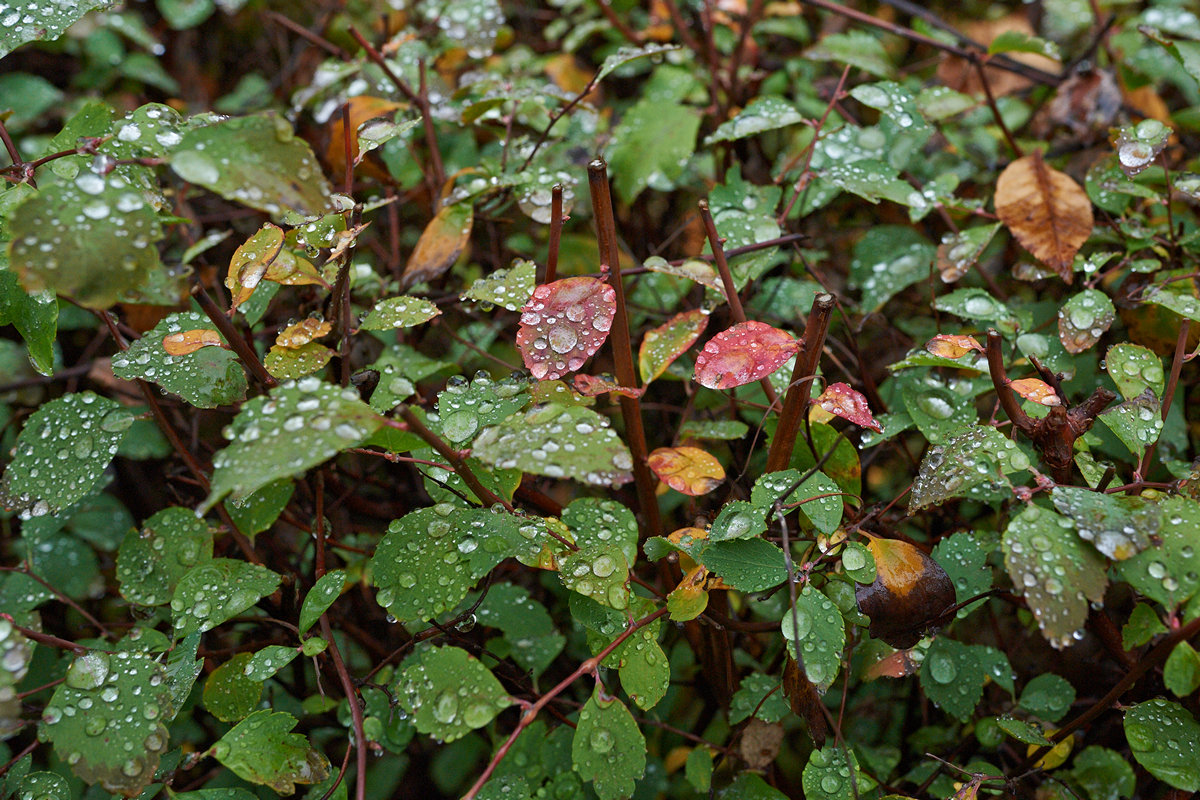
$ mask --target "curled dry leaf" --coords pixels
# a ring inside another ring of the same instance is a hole
[[[280,347],[291,349],[298,348],[314,340],[329,334],[333,326],[330,322],[313,318],[307,318],[291,325],[280,331],[276,338],[275,343]]]
[[[860,611],[871,619],[870,635],[900,649],[911,648],[928,632],[941,626],[952,617],[956,596],[953,583],[942,567],[916,546],[900,540],[884,539],[872,536],[867,543],[875,559],[877,572],[875,580],[870,585],[859,585],[856,589],[856,600]]]
[[[282,250],[285,236],[283,229],[270,223],[265,223],[262,228],[237,249],[230,261],[225,283],[231,294],[233,310],[248,300]]]
[[[417,283],[434,279],[442,274],[456,262],[469,240],[474,220],[473,206],[470,200],[444,205],[424,229],[406,265],[400,280],[401,288],[405,290]]]
[[[648,455],[648,465],[657,477],[673,489],[687,495],[696,496],[706,494],[716,489],[725,478],[725,471],[717,459],[702,449],[688,446],[658,448]]]
[[[848,420],[859,426],[883,433],[882,426],[874,419],[865,397],[845,383],[838,382],[829,385],[814,402],[827,412]]]
[[[927,351],[936,356],[952,359],[958,359],[970,351],[984,352],[984,348],[974,337],[966,335],[954,335],[940,334],[933,337],[925,346]]]
[[[575,390],[580,394],[590,398],[611,392],[625,397],[640,398],[645,392],[645,388],[628,387],[622,386],[610,375],[593,376],[589,375],[575,375],[573,381]]]
[[[537,287],[529,301],[524,307],[516,340],[526,366],[537,380],[555,380],[582,367],[586,359],[595,353],[607,338],[615,313],[615,290],[602,280],[588,277],[564,279]]]
[[[707,314],[699,309],[677,314],[665,323],[647,332],[643,338],[638,357],[639,371],[643,382],[647,383],[662,375],[674,360],[689,348],[705,330],[709,318]]]
[[[733,326],[710,339],[697,358],[694,377],[704,387],[720,390],[728,389],[761,380],[777,370],[799,351],[800,343],[786,332],[757,321],[747,321]]]
[[[205,329],[193,329],[170,334],[163,338],[163,348],[169,355],[176,356],[188,355],[204,347],[213,346],[225,347],[217,330]]]
[[[995,195],[996,213],[1021,244],[1035,256],[1054,269],[1067,284],[1073,281],[1072,267],[1074,256],[1093,231],[1093,216],[1091,203],[1084,189],[1069,176],[1046,165],[1039,151],[1012,162],[998,178]]]
[[[1026,378],[1009,381],[1009,388],[1024,399],[1046,406],[1059,406],[1063,403],[1051,386],[1042,380],[1034,378]]]

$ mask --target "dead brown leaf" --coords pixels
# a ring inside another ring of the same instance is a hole
[[[1093,226],[1093,213],[1090,200],[1082,187],[1067,175],[1046,165],[1039,151],[1012,162],[1001,174],[996,185],[995,204],[997,214],[1023,247],[1055,270],[1067,284],[1073,281],[1072,265],[1075,254],[1090,236]]]
[[[417,283],[438,277],[453,265],[467,245],[473,225],[473,206],[469,200],[444,206],[425,228],[407,263],[400,282],[403,290]]]

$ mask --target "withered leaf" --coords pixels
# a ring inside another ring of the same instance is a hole
[[[838,382],[829,385],[814,402],[827,412],[848,420],[857,425],[882,433],[883,429],[873,416],[865,397],[845,383]]]
[[[953,583],[943,568],[919,548],[907,542],[871,536],[867,544],[875,559],[877,572],[875,580],[870,585],[859,585],[856,589],[856,600],[860,611],[871,619],[870,635],[896,648],[905,649],[912,647],[928,632],[939,627],[953,617],[956,596]]]
[[[225,346],[217,330],[205,329],[193,329],[170,334],[163,338],[163,348],[169,355],[176,356],[187,355],[207,346]]]
[[[974,337],[966,335],[959,335],[937,334],[925,344],[926,350],[936,356],[952,359],[957,359],[971,351],[984,352],[984,348]]]
[[[1001,174],[997,182],[995,204],[997,214],[1023,247],[1055,270],[1066,283],[1071,283],[1073,278],[1072,267],[1074,256],[1089,237],[1093,228],[1093,213],[1090,200],[1082,187],[1067,175],[1046,165],[1039,151],[1011,163]]]
[[[725,472],[719,461],[713,456],[700,448],[685,446],[658,448],[648,455],[648,465],[657,477],[673,489],[687,495],[697,496],[709,493],[716,489],[725,478]]]
[[[466,201],[444,205],[423,231],[406,265],[400,281],[402,289],[407,289],[417,283],[434,279],[450,268],[457,260],[469,241],[474,219],[473,203]]]

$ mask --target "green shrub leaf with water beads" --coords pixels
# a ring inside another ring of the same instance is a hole
[[[927,277],[936,258],[936,247],[911,227],[892,225],[871,227],[854,247],[854,255],[850,269],[850,282],[862,291],[860,307],[867,313],[878,311],[894,296],[910,285]]]
[[[34,649],[33,643],[14,627],[13,623],[6,619],[0,619],[0,739],[8,739],[24,726],[22,703],[17,694],[17,686],[26,677]]]
[[[1009,494],[1009,482],[1002,477],[1029,468],[1030,462],[1028,456],[996,429],[985,425],[978,425],[950,439],[946,444],[933,447],[925,455],[913,487],[909,504],[910,515],[922,508],[939,504],[953,497],[964,497],[986,501],[1000,499]]]
[[[1138,345],[1127,343],[1120,343],[1108,349],[1104,362],[1105,368],[1123,397],[1128,400],[1138,397],[1147,389],[1151,389],[1156,396],[1161,398],[1165,385],[1165,375],[1161,358],[1151,350]]]
[[[755,98],[743,109],[731,119],[723,123],[705,139],[705,146],[720,142],[740,140],[770,130],[774,130],[803,122],[805,117],[791,103],[782,97],[771,95],[764,95]]]
[[[1162,698],[1156,698],[1136,705],[1126,711],[1124,722],[1125,733],[1135,759],[1155,777],[1178,789],[1192,792],[1200,790],[1200,761],[1195,757],[1200,748],[1200,726],[1188,711],[1178,704]]]
[[[418,731],[435,737],[444,742],[454,741],[485,725],[512,703],[509,696],[494,675],[478,660],[460,648],[447,646],[425,648],[404,661],[395,688],[397,701],[403,709],[412,715]]]
[[[346,584],[346,570],[337,569],[326,573],[319,578],[306,596],[301,607],[299,619],[299,633],[304,634],[317,622],[320,617],[340,596]]]
[[[1079,538],[1070,519],[1036,505],[1029,505],[1011,520],[1003,536],[1005,564],[1017,592],[1022,595],[1033,612],[1046,639],[1057,649],[1074,645],[1074,635],[1086,621],[1089,601],[1102,602],[1107,584],[1104,560],[1094,549]]]
[[[88,308],[106,308],[116,303],[123,293],[140,288],[160,261],[154,243],[163,235],[156,213],[141,191],[115,172],[106,177],[84,170],[73,181],[47,186],[20,205],[9,218],[12,238],[10,249],[11,266],[27,291],[47,291],[68,296]]]
[[[1099,415],[1097,419],[1108,427],[1135,456],[1140,456],[1148,446],[1156,442],[1163,428],[1163,421],[1160,411],[1160,403],[1152,388],[1147,388],[1139,396],[1112,407]]]
[[[294,135],[291,125],[278,115],[266,114],[229,119],[189,131],[170,156],[170,166],[185,181],[208,189],[226,198],[279,217],[290,211],[303,216],[316,216],[328,210],[330,188],[308,144]],[[254,158],[247,158],[246,153],[254,153]]]
[[[564,586],[580,594],[591,598],[602,604],[618,609],[627,608],[629,601],[629,590],[627,584],[629,577],[629,567],[624,553],[614,544],[601,543],[584,546],[560,559],[559,574]]]
[[[842,649],[845,644],[845,626],[843,618],[836,605],[822,593],[810,585],[805,585],[802,591],[797,594],[794,610],[785,611],[780,624],[783,635],[789,642],[789,651],[798,662],[802,663],[808,679],[822,691],[828,688],[836,677],[840,667]]]
[[[264,784],[280,794],[289,795],[294,793],[296,784],[311,784],[325,780],[329,773],[329,763],[325,756],[313,748],[305,736],[290,732],[298,720],[288,713],[260,710],[249,716],[228,732],[209,749],[208,753],[243,779],[253,783]]]
[[[400,621],[431,619],[453,608],[465,598],[471,587],[504,559],[513,556],[537,557],[544,533],[537,523],[510,515],[477,508],[461,508],[444,503],[429,508],[419,509],[391,523],[371,562],[374,582],[379,591],[377,601]]]
[[[257,397],[246,403],[225,432],[230,444],[215,455],[210,493],[199,509],[205,513],[231,491],[236,500],[278,479],[297,475],[346,449],[358,446],[381,425],[381,418],[359,399],[356,390],[338,388],[312,376],[274,388],[269,397]]]
[[[640,708],[647,709],[657,704],[667,692],[670,676],[670,665],[658,641],[662,620],[655,620],[634,632],[606,656],[602,663],[605,668],[618,668],[623,690]],[[656,607],[648,599],[633,597],[627,609],[619,610],[574,593],[570,598],[571,617],[585,628],[588,645],[593,655],[598,655],[625,631],[631,618],[639,618],[652,614]]]
[[[1064,678],[1056,674],[1047,672],[1036,676],[1027,683],[1021,693],[1018,703],[1019,707],[1048,722],[1057,722],[1069,711],[1076,697],[1075,688]]]
[[[812,752],[802,774],[802,783],[805,798],[809,800],[847,800],[868,792],[876,783],[861,772],[853,752],[831,743],[823,748]]]
[[[176,637],[183,637],[195,632],[205,632],[254,606],[261,598],[274,592],[281,581],[280,575],[264,567],[235,559],[218,558],[210,560],[191,569],[178,581],[171,603]]]
[[[532,672],[535,677],[545,670],[563,649],[566,639],[556,628],[544,605],[532,598],[526,588],[508,583],[498,583],[491,586],[475,613],[478,624],[501,631],[508,648],[508,655],[521,667]],[[489,642],[489,649],[496,653],[498,643],[494,639]]]
[[[1143,498],[1134,496],[1104,494],[1081,487],[1059,486],[1052,494],[1054,504],[1059,512],[1070,517],[1074,523],[1079,537],[1090,542],[1105,556],[1118,561],[1126,559],[1145,549],[1159,532],[1161,521],[1161,508]]]
[[[693,556],[712,572],[718,575],[730,586],[744,592],[764,591],[786,580],[787,574],[783,551],[776,545],[763,539],[753,538],[713,543],[703,547]]]
[[[39,771],[26,774],[17,781],[12,781],[15,786],[14,797],[23,800],[72,800],[72,794],[67,780],[56,773]],[[6,783],[6,787],[11,784]]]
[[[932,557],[945,571],[954,584],[957,602],[963,602],[991,588],[993,584],[993,572],[988,563],[989,556],[995,551],[998,537],[983,531],[963,531],[941,539],[932,551]],[[962,619],[980,606],[982,600],[958,610],[957,616]]]
[[[0,504],[27,517],[54,514],[92,493],[93,487],[116,453],[120,442],[133,421],[133,416],[116,402],[87,391],[66,395],[44,404],[27,421],[16,443],[14,458],[8,465],[0,482]]]
[[[486,428],[475,440],[472,454],[486,463],[505,469],[513,468],[553,478],[570,478],[587,484],[618,486],[632,480],[633,459],[627,446],[609,426],[608,419],[587,408],[550,403],[509,417],[497,426]]]
[[[371,407],[382,413],[389,411],[415,392],[415,384],[419,381],[437,374],[449,374],[457,371],[457,367],[450,363],[432,359],[405,345],[393,343],[381,353],[379,358],[368,368],[379,372],[380,378],[369,400]]]
[[[1170,608],[1183,604],[1195,595],[1200,586],[1200,503],[1193,499],[1182,497],[1168,497],[1159,504],[1161,526],[1153,546],[1114,566],[1113,573],[1115,578],[1129,583],[1137,592]]]
[[[644,737],[629,711],[619,700],[605,696],[602,688],[597,686],[593,695],[581,710],[572,745],[572,760],[575,771],[583,780],[592,782],[593,788],[600,800],[614,800],[632,795],[637,781],[645,772],[647,751]]]
[[[748,501],[735,500],[725,504],[714,520],[707,540],[714,543],[732,540],[755,538],[765,532],[767,526],[766,517],[770,506],[757,506]]]
[[[961,380],[945,382],[931,375],[919,378],[905,376],[900,388],[903,401],[909,416],[924,436],[934,445],[943,445],[972,427],[978,421],[973,398],[975,393],[971,382]]]
[[[219,665],[208,675],[203,688],[203,706],[212,714],[223,722],[236,722],[248,716],[256,710],[262,695],[262,683],[251,679],[245,672],[254,654],[246,652],[235,654],[227,661]]]
[[[362,320],[360,325],[361,329],[381,331],[410,327],[426,322],[441,313],[437,306],[425,299],[404,295],[381,299],[375,306]]]
[[[637,556],[638,530],[636,518],[627,507],[613,500],[597,498],[579,498],[570,503],[562,513],[562,521],[570,530],[576,544],[581,547],[591,544],[617,546],[630,564],[635,563]]]
[[[1080,353],[1092,347],[1114,322],[1116,315],[1116,309],[1107,295],[1095,289],[1085,289],[1069,299],[1060,310],[1058,316],[1059,339],[1069,353]]]
[[[121,585],[121,595],[131,602],[146,606],[160,605],[169,602],[180,578],[197,564],[213,558],[213,530],[188,508],[170,507],[155,514],[144,523],[141,530],[131,529],[124,537],[117,554],[116,576]]]
[[[4,3],[4,16],[0,18],[0,57],[4,57],[24,43],[35,41],[51,41],[58,38],[72,25],[93,10],[106,8],[116,4],[111,0],[74,0],[68,3],[51,2],[41,3]]]
[[[270,528],[278,518],[291,499],[295,489],[294,483],[287,478],[276,480],[242,497],[228,500],[224,506],[240,532],[252,539],[257,534]]]
[[[161,756],[167,749],[168,733],[163,723],[175,714],[165,668],[147,656],[128,652],[105,653],[98,651],[89,651],[75,658],[43,712],[39,738],[53,743],[56,752],[80,778],[91,784],[100,783],[110,792],[135,796],[152,781]]]
[[[57,333],[58,303],[54,297],[45,295],[36,298],[28,294],[19,284],[16,274],[7,268],[7,255],[0,252],[0,325],[12,324],[24,339],[32,365],[41,374],[50,376],[54,367],[54,353],[53,344]]]
[[[982,645],[967,645],[944,636],[937,636],[927,652],[920,673],[920,683],[927,696],[942,709],[964,722],[968,720],[982,697],[985,683],[990,679],[1011,693],[1013,689],[1013,673],[1008,660],[1004,653],[994,648]]]
[[[437,397],[438,420],[437,425],[443,437],[454,446],[463,446],[472,441],[477,434],[486,427],[498,424],[528,404],[530,398],[525,390],[528,381],[512,376],[496,381],[486,372],[481,370],[468,382],[463,376],[453,376],[447,382],[446,387]]]
[[[519,311],[528,301],[534,292],[536,275],[536,265],[533,261],[517,258],[509,269],[499,269],[486,276],[475,281],[462,296],[462,299],[470,299],[481,303],[499,306],[511,311]]]

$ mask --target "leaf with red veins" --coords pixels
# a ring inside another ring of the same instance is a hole
[[[639,350],[638,361],[641,378],[644,383],[648,383],[662,375],[671,364],[696,341],[706,328],[709,318],[706,312],[699,310],[693,310],[677,314],[664,324],[649,331],[645,335]]]
[[[604,281],[589,276],[563,279],[537,287],[529,301],[523,308],[516,340],[526,366],[537,380],[556,380],[582,367],[587,359],[599,349],[607,337],[615,314],[615,290]]]
[[[800,350],[800,343],[786,332],[756,320],[737,324],[715,336],[707,342],[696,360],[695,379],[705,387],[720,390],[730,389],[763,379],[781,367]]]
[[[1059,406],[1063,403],[1051,386],[1042,380],[1034,378],[1011,380],[1008,385],[1011,390],[1026,400],[1046,406]]]
[[[628,387],[622,386],[610,375],[594,376],[581,374],[573,377],[574,390],[585,397],[594,397],[611,392],[627,397],[640,398],[645,392],[645,388]]]
[[[865,397],[845,383],[838,382],[828,385],[824,392],[814,401],[827,412],[846,419],[855,424],[882,433],[883,429],[873,416]]]
[[[952,359],[957,359],[971,351],[984,352],[983,346],[972,336],[939,334],[933,337],[925,346],[927,351],[936,356]]]
[[[725,472],[719,461],[706,451],[695,447],[684,446],[658,448],[649,454],[647,463],[656,476],[671,488],[684,494],[695,496],[706,494],[716,489],[725,478]]]

